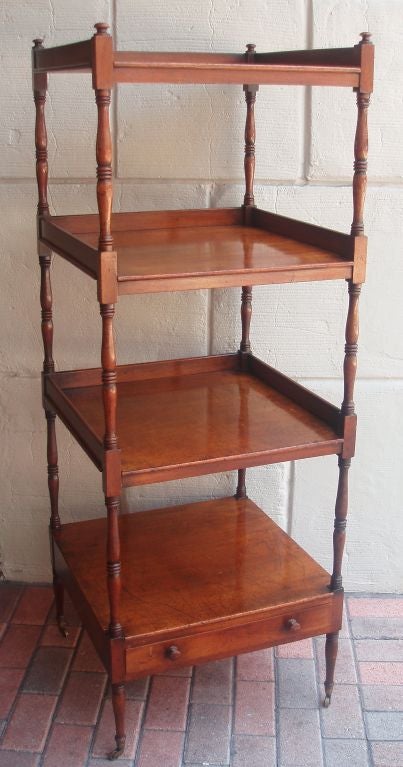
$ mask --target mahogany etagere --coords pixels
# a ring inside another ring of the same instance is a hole
[[[349,467],[354,451],[356,420],[353,398],[358,336],[358,299],[365,272],[366,250],[363,222],[367,149],[367,112],[373,79],[373,47],[367,32],[353,48],[258,54],[250,44],[245,54],[116,52],[106,24],[98,23],[92,40],[46,49],[38,38],[33,47],[33,84],[36,113],[35,131],[38,191],[38,249],[41,272],[42,333],[44,346],[43,401],[47,421],[51,543],[55,593],[60,630],[66,631],[62,598],[66,586],[111,679],[116,726],[116,747],[109,758],[120,756],[125,746],[125,681],[178,665],[188,665],[326,633],[325,705],[330,704],[343,600],[341,568],[346,524]],[[243,85],[246,102],[245,151],[245,195],[242,207],[226,209],[112,213],[112,148],[109,115],[111,89],[116,83],[228,83]],[[357,94],[358,116],[354,149],[353,224],[348,235],[260,210],[254,203],[254,105],[259,84],[351,87]],[[249,337],[253,286],[273,283],[347,279],[349,296],[344,367],[344,397],[340,410],[252,355]],[[112,322],[119,295],[241,285],[242,336],[239,353],[117,366]],[[96,145],[98,215],[51,216],[47,199],[48,172],[45,109],[48,72],[91,72],[98,113]],[[338,455],[339,477],[333,538],[334,562],[331,576],[247,498],[245,480],[246,467],[331,454]],[[52,252],[58,254],[96,280],[102,323],[101,368],[55,372],[50,272]],[[57,415],[102,473],[107,517],[62,525],[58,513],[58,462],[55,426]],[[124,487],[238,469],[236,497],[130,514],[120,514],[120,495]]]

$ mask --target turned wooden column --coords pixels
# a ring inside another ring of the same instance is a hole
[[[111,220],[113,189],[112,178],[112,143],[109,114],[111,99],[111,88],[96,88],[95,93],[98,115],[96,146],[97,174],[97,197],[100,229],[99,238],[99,251],[113,251],[113,240],[111,232]],[[107,33],[108,25],[103,23],[95,24],[97,31],[95,38],[110,38]]]
[[[359,320],[358,303],[361,290],[361,285],[348,281],[349,304],[346,325],[345,337],[346,341],[345,346],[345,354],[343,371],[344,373],[344,395],[341,410],[343,415],[355,415],[354,392],[357,367],[358,337],[359,335]]]
[[[48,169],[47,135],[45,117],[45,109],[47,89],[47,76],[46,73],[34,76],[33,81],[33,89],[36,112],[35,127],[36,167],[36,174],[38,190],[38,205],[37,207],[38,215],[45,215],[49,213],[49,209],[47,197]],[[33,41],[34,45],[33,52],[39,49],[44,49],[43,40],[38,38]]]
[[[252,286],[242,286],[241,311],[242,334],[239,353],[240,354],[241,368],[246,370],[247,364],[247,357],[251,350],[250,337],[249,333],[252,313]],[[236,498],[247,498],[246,485],[246,469],[243,468],[238,471],[238,481],[236,493]]]
[[[115,311],[114,304],[100,304],[100,310],[102,321],[102,342],[101,353],[103,396],[105,426],[104,437],[104,446],[105,450],[112,450],[117,448],[118,444],[116,430],[117,387],[116,358],[113,325],[113,319]]]
[[[245,126],[245,141],[244,162],[245,184],[244,206],[254,206],[254,192],[253,187],[254,183],[255,163],[255,140],[256,134],[255,127],[254,106],[259,85],[253,85],[245,84],[243,87],[247,108],[247,112]],[[255,44],[247,44],[246,58],[248,62],[252,62],[254,57],[255,48]]]
[[[252,313],[252,286],[242,286],[241,309],[241,319],[242,333],[240,347],[240,352],[246,354],[250,353],[251,349],[250,338],[250,328]]]
[[[332,591],[337,591],[342,590],[342,562],[344,550],[346,534],[346,520],[348,508],[348,473],[351,463],[351,459],[346,459],[339,457],[339,478],[335,509],[335,514],[333,540],[333,569],[330,587]]]
[[[245,84],[243,87],[247,109],[245,125],[244,169],[245,181],[244,207],[245,215],[245,224],[249,224],[250,210],[255,204],[254,195],[255,153],[255,140],[256,134],[255,125],[254,108],[258,86]],[[250,327],[252,312],[252,286],[242,286],[241,311],[242,334],[240,346],[240,355],[242,369],[247,365],[247,355],[251,352],[250,335]],[[246,468],[238,470],[238,480],[236,498],[246,498]],[[247,44],[246,60],[252,63],[254,56],[255,44]]]
[[[104,440],[105,451],[115,451],[118,447],[118,443],[116,431],[117,385],[116,359],[113,329],[114,304],[101,304],[102,328],[102,348],[101,352],[102,370],[102,385],[105,425]],[[110,622],[109,629],[110,637],[122,637],[122,629],[119,619],[119,609],[121,586],[120,544],[118,518],[120,509],[120,496],[107,497],[105,499],[108,515],[107,538],[107,573],[110,608]]]
[[[119,532],[120,497],[107,497],[105,500],[107,511],[107,569],[108,589],[110,608],[110,616],[109,633],[112,638],[119,638],[123,636],[122,627],[119,620],[119,614],[121,587],[120,537]]]
[[[363,219],[367,182],[368,131],[367,119],[368,109],[370,101],[370,93],[357,91],[357,106],[358,112],[354,148],[354,156],[353,201],[354,214],[351,229],[351,234],[356,235],[360,235],[364,233],[364,224]],[[369,33],[361,33],[361,39],[360,46],[372,46]]]

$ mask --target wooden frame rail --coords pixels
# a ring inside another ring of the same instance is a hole
[[[373,72],[373,50],[359,44],[350,48],[344,48],[258,53],[251,58],[244,54],[218,53],[177,53],[159,52],[113,51],[111,37],[106,34],[107,24],[97,23],[97,34],[91,39],[71,44],[36,50],[33,57],[33,75],[55,72],[93,72],[94,87],[107,88],[118,82],[182,83],[261,84],[320,85],[350,87],[367,93],[372,90]],[[101,36],[109,39],[111,44],[99,45],[93,41]]]

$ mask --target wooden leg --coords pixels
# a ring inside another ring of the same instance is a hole
[[[246,469],[239,469],[238,472],[238,483],[235,497],[238,499],[242,499],[247,497],[246,488]]]
[[[56,420],[56,415],[53,411],[47,410],[45,412],[47,423],[47,453],[48,475],[48,486],[51,510],[50,523],[50,540],[52,561],[53,577],[53,586],[55,599],[57,623],[60,631],[64,638],[68,636],[67,626],[64,615],[64,586],[58,577],[55,570],[54,559],[54,549],[53,534],[61,529],[61,525],[58,507],[59,485],[58,460],[58,455],[55,422]]]
[[[108,754],[108,760],[116,760],[124,751],[126,738],[125,729],[125,688],[124,684],[112,684],[112,701],[115,719],[116,735],[115,733],[116,748]]]
[[[330,704],[332,692],[334,684],[334,672],[338,649],[338,644],[339,632],[337,631],[326,635],[325,653],[326,663],[326,679],[324,683],[325,691],[324,707],[328,707]]]
[[[57,623],[61,634],[67,639],[68,636],[67,624],[64,615],[64,584],[60,580],[55,571],[53,574],[53,586],[55,598],[56,612]]]

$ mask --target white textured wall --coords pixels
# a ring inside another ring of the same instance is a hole
[[[357,457],[351,469],[351,500],[345,563],[345,584],[349,589],[388,591],[403,590],[402,441],[399,425],[403,404],[402,284],[403,188],[403,157],[401,146],[403,71],[403,0],[200,0],[156,2],[123,0],[37,0],[4,0],[0,13],[3,78],[0,85],[0,142],[1,146],[0,229],[2,299],[0,303],[1,362],[0,375],[1,568],[6,577],[41,581],[50,577],[47,535],[48,505],[46,480],[44,419],[41,409],[39,372],[42,357],[34,215],[36,200],[33,155],[33,109],[30,78],[30,39],[44,34],[47,46],[89,37],[94,21],[109,20],[118,46],[126,49],[243,51],[246,42],[256,42],[258,50],[355,45],[361,31],[371,29],[377,46],[375,91],[370,112],[370,176],[366,220],[370,240],[368,278],[361,302],[362,325],[356,402],[359,414]],[[117,210],[236,205],[242,201],[244,103],[241,88],[213,86],[122,86],[114,96],[113,111]],[[355,98],[349,90],[262,87],[257,98],[257,204],[279,213],[347,231],[351,221],[352,145],[355,121]],[[254,290],[253,347],[259,355],[338,404],[342,397],[341,377],[347,292],[344,282],[261,287]],[[118,306],[118,349],[120,362],[235,350],[239,339],[239,289],[122,298]],[[50,199],[54,213],[95,211],[94,160],[95,107],[89,76],[53,76],[47,110],[51,178]],[[326,566],[331,567],[331,539],[337,475],[337,459],[333,457],[249,470],[249,494]],[[53,273],[55,308],[55,355],[59,368],[99,364],[100,326],[94,283],[56,256]],[[63,427],[59,427],[62,520],[67,521],[104,513],[100,475]],[[127,504],[135,509],[234,492],[234,473],[139,488],[128,493]]]

